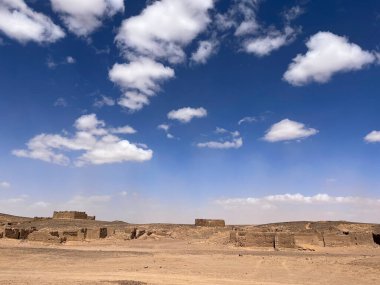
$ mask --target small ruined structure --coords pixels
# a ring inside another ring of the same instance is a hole
[[[195,226],[210,227],[225,227],[225,221],[220,219],[195,219]]]
[[[69,211],[54,211],[52,219],[78,219],[91,220],[95,220],[95,216],[89,216],[85,213],[87,212]]]

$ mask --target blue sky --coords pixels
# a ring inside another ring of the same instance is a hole
[[[54,209],[84,210],[103,219],[120,219],[132,222],[192,222],[195,217],[225,218],[228,223],[259,223],[275,221],[340,219],[375,222],[380,214],[379,176],[380,128],[378,105],[380,7],[377,1],[286,1],[166,0],[152,1],[130,0],[87,0],[75,5],[73,1],[55,0],[45,1],[1,0],[0,5],[0,117],[0,212],[33,216],[50,215]]]

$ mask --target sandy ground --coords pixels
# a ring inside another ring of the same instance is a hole
[[[124,285],[152,284],[265,284],[269,285],[290,284],[380,284],[380,248],[342,248],[324,249],[314,252],[306,252],[294,250],[280,251],[240,248],[228,245],[219,245],[196,241],[161,240],[157,241],[116,241],[72,242],[62,245],[52,246],[34,242],[3,239],[0,242],[0,284],[86,284],[117,284]]]

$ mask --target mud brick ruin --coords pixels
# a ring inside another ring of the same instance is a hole
[[[262,247],[278,249],[290,248],[301,249],[312,249],[320,247],[340,247],[363,246],[376,246],[380,245],[380,228],[377,226],[370,229],[362,224],[350,224],[357,227],[350,230],[338,228],[345,223],[339,224],[337,228],[330,225],[339,222],[316,222],[314,223],[308,223],[306,228],[298,228],[292,229],[291,226],[286,227],[284,225],[268,227],[256,227],[236,228],[230,232],[230,242],[241,247]]]
[[[74,219],[95,220],[95,216],[89,216],[85,213],[87,212],[69,211],[54,211],[53,215],[53,219]]]
[[[210,227],[225,227],[225,221],[220,219],[195,219],[195,226]]]

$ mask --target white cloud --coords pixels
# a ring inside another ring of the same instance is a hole
[[[125,126],[111,129],[110,128],[110,132],[114,134],[135,134],[137,131],[135,129],[128,125]]]
[[[198,143],[197,145],[199,148],[203,148],[222,149],[239,148],[243,145],[243,141],[241,137],[237,138],[233,138],[232,141],[226,141],[222,142],[216,141],[211,141],[202,143]]]
[[[170,125],[166,124],[161,124],[156,127],[160,130],[162,130],[166,133],[166,137],[170,139],[175,139],[176,137],[170,133]]]
[[[108,195],[95,195],[89,196],[77,195],[67,202],[69,204],[75,204],[86,205],[100,203],[108,202],[111,200],[112,196]]]
[[[370,207],[376,207],[380,206],[380,199],[371,199],[362,197],[348,196],[333,196],[323,193],[319,193],[310,197],[299,193],[293,194],[287,193],[285,194],[270,195],[262,197],[232,198],[227,198],[215,200],[215,204],[219,205],[227,209],[231,209],[238,208],[243,210],[252,207],[263,210],[268,209],[266,210],[288,209],[288,207],[292,207],[294,211],[300,210],[305,211],[304,207],[321,207],[325,206],[331,209],[338,206],[342,207],[346,205],[348,207],[361,207],[365,206]]]
[[[177,110],[173,110],[168,113],[167,116],[169,119],[181,121],[181,122],[186,123],[190,122],[193,118],[199,118],[206,117],[207,115],[207,110],[202,107],[198,108],[185,107]]]
[[[123,52],[128,58],[133,58],[136,56],[145,56],[157,59],[162,59],[167,60],[172,63],[177,63],[183,61],[185,57],[183,47],[190,43],[198,34],[204,30],[210,21],[208,11],[214,4],[214,0],[163,0],[154,2],[143,10],[140,15],[129,18],[123,21],[122,25],[116,37],[116,41]]]
[[[371,132],[365,136],[364,140],[367,142],[374,143],[380,142],[380,131],[373,131]]]
[[[171,127],[167,124],[160,124],[157,128],[166,131],[164,132],[168,132],[170,128]]]
[[[93,105],[95,107],[100,108],[104,106],[114,106],[115,104],[115,100],[113,98],[106,96],[101,96],[100,98],[96,99]]]
[[[285,141],[302,139],[317,134],[318,130],[311,128],[306,128],[304,124],[286,119],[285,119],[271,126],[271,128],[265,133],[264,140],[271,142]]]
[[[36,202],[30,205],[32,206],[29,207],[34,208],[46,208],[50,206],[50,203],[42,201],[37,201],[39,202]]]
[[[110,80],[118,84],[124,93],[122,97],[119,99],[118,104],[131,110],[139,110],[145,105],[149,104],[149,97],[154,95],[159,91],[161,82],[175,76],[173,69],[158,62],[160,60],[174,64],[185,61],[185,53],[183,49],[197,37],[199,33],[205,30],[210,21],[208,11],[214,6],[214,0],[162,0],[151,3],[138,15],[124,20],[119,30],[115,40],[122,53],[130,62],[126,64],[115,64],[109,74]]]
[[[249,123],[256,122],[259,120],[256,117],[248,116],[246,117],[245,117],[240,120],[239,119],[238,125],[240,125],[244,123]]]
[[[330,32],[319,32],[312,36],[306,43],[308,50],[305,55],[299,54],[295,57],[285,73],[283,78],[292,85],[301,86],[313,81],[321,83],[327,82],[335,73],[359,70],[376,61],[376,55],[371,52],[363,50],[360,46],[349,42],[347,38],[336,35]]]
[[[66,63],[69,64],[74,64],[76,62],[75,58],[74,58],[71,56],[67,56],[66,59]]]
[[[27,149],[14,150],[12,153],[17,156],[31,158],[62,165],[70,165],[71,159],[63,153],[75,151],[82,153],[74,159],[75,166],[82,166],[88,164],[93,164],[97,165],[109,163],[117,163],[129,161],[136,161],[140,162],[152,159],[153,152],[140,144],[135,144],[112,134],[115,133],[131,133],[133,129],[129,127],[116,128],[110,129],[106,128],[104,121],[98,120],[95,114],[84,115],[77,119],[75,123],[76,132],[74,136],[55,134],[40,134],[31,139],[27,144]]]
[[[78,36],[86,36],[88,35],[101,26],[103,18],[111,17],[118,12],[124,12],[124,0],[79,0],[81,1],[73,0],[50,0],[54,11],[58,13],[69,30]]]
[[[257,22],[256,15],[259,5],[261,1],[257,0],[244,0],[240,1],[235,1],[235,4],[230,11],[230,17],[232,22],[232,26],[236,27],[235,36],[242,36],[256,34],[260,27],[259,23]],[[237,18],[242,18],[242,19],[239,24]]]
[[[320,193],[313,196],[306,196],[302,194],[298,193],[294,194],[287,193],[285,194],[272,195],[261,197],[235,198],[221,199],[215,201],[218,205],[231,206],[256,205],[264,204],[267,205],[268,203],[275,204],[285,203],[300,204],[352,204],[356,203],[373,204],[380,204],[380,200],[370,199],[361,197],[345,196],[331,196],[324,193]]]
[[[54,102],[53,106],[54,105],[56,107],[67,107],[68,105],[66,100],[64,99],[66,98],[60,97]]]
[[[36,12],[26,5],[26,3],[22,0],[2,0],[0,3],[0,30],[9,37],[22,43],[33,41],[39,43],[52,43],[64,37],[65,35],[64,31],[58,26],[53,23],[50,18],[41,13]]]
[[[9,182],[5,181],[0,181],[0,188],[6,189],[11,187],[11,184]]]
[[[303,220],[353,220],[367,222],[373,221],[372,216],[379,214],[380,199],[352,196],[332,196],[328,194],[321,193],[311,196],[304,195],[299,193],[294,194],[286,193],[287,194],[270,195],[262,197],[226,198],[215,200],[214,204],[222,208],[222,213],[227,216],[236,223],[254,223],[275,222],[300,220],[301,215]],[[244,216],[251,217],[245,220]]]
[[[300,6],[295,6],[293,7],[292,7],[288,10],[284,12],[284,17],[287,22],[290,22],[294,20],[304,13],[304,9]]]
[[[293,42],[301,29],[292,27],[291,22],[304,12],[301,7],[297,6],[291,8],[283,13],[284,21],[282,29],[278,29],[274,25],[266,26],[258,20],[257,14],[261,1],[259,0],[242,0],[240,1],[234,1],[227,13],[223,15],[219,14],[216,16],[217,28],[222,31],[231,29],[234,29],[234,35],[245,52],[254,54],[259,57],[266,56],[278,49]]]
[[[174,77],[174,70],[148,58],[139,58],[127,64],[115,64],[109,72],[109,76],[110,80],[120,86],[124,94],[120,99],[118,103],[122,106],[134,110],[140,110],[144,105],[149,104],[149,97],[155,95],[160,90],[159,83],[170,78]]]
[[[268,55],[272,52],[278,49],[283,46],[287,45],[293,42],[297,35],[298,31],[293,29],[289,26],[286,26],[283,32],[277,30],[269,31],[264,35],[255,38],[251,38],[244,41],[244,48],[246,52],[255,54],[255,55],[260,57]]]
[[[241,147],[243,144],[243,140],[240,135],[241,134],[237,131],[231,132],[225,129],[221,128],[216,128],[215,133],[221,135],[219,134],[223,134],[227,135],[226,137],[222,138],[221,138],[217,141],[211,141],[200,143],[197,144],[197,147],[201,148],[222,149],[229,149],[233,148],[237,149]]]
[[[206,63],[209,58],[215,53],[218,46],[218,42],[215,40],[209,40],[207,41],[200,41],[199,44],[198,48],[193,54],[192,52],[191,60],[196,63],[202,64]]]

